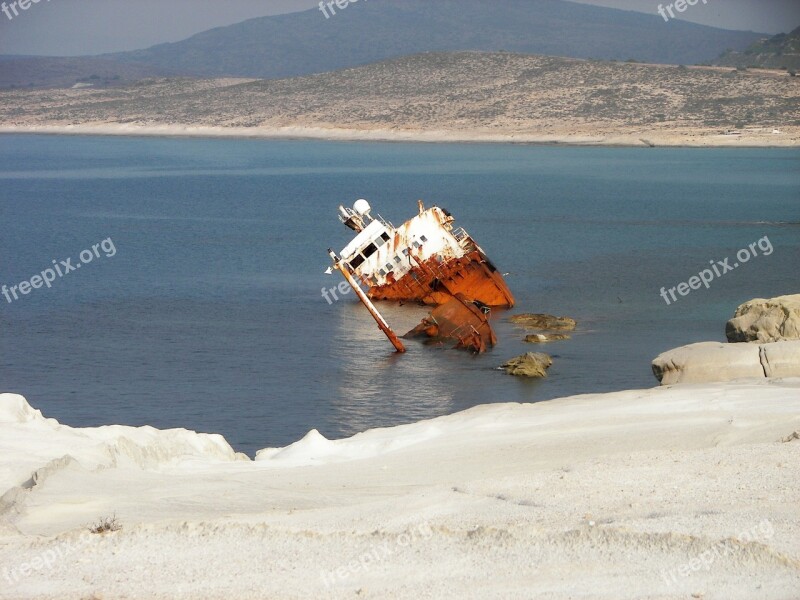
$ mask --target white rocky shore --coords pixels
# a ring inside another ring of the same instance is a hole
[[[494,404],[426,422],[363,433],[346,440],[328,441],[315,431],[287,449],[262,451],[255,462],[235,453],[221,436],[118,426],[77,430],[45,418],[19,395],[0,394],[0,599],[115,600],[125,598],[199,599],[370,598],[676,598],[790,600],[800,591],[800,438],[800,379],[758,379],[721,384],[687,385],[568,398],[530,405]],[[113,515],[123,527],[117,532],[89,534],[89,524]]]
[[[800,377],[800,293],[768,299],[754,299],[739,306],[731,320],[726,323],[725,333],[730,343],[702,342],[673,349],[659,355],[652,363],[654,375],[663,384],[724,382],[746,377]]]

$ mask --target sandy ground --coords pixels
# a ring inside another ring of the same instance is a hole
[[[346,440],[328,441],[314,431],[288,448],[261,451],[255,461],[234,452],[220,436],[117,426],[75,430],[39,415],[18,395],[0,394],[0,599],[248,598],[694,598],[795,600],[800,597],[800,502],[796,491],[800,470],[800,440],[791,437],[800,427],[800,379],[680,386],[569,398],[530,405],[489,405],[430,421],[362,433]],[[112,514],[123,524],[120,532],[87,534],[87,525]]]
[[[74,125],[0,125],[0,134],[34,134],[227,138],[294,139],[307,139],[341,141],[368,141],[454,143],[512,143],[550,145],[650,147],[800,147],[800,127],[785,128],[776,133],[770,128],[746,129],[739,135],[720,134],[718,129],[685,129],[627,130],[615,128],[582,131],[571,129],[556,133],[501,132],[475,129],[459,130],[367,129],[353,129],[338,127],[293,126],[281,127],[235,127],[176,125],[143,125],[98,123]]]

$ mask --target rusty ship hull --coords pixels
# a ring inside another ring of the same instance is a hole
[[[485,255],[477,249],[461,257],[443,260],[435,256],[424,261],[414,258],[417,267],[397,281],[370,288],[369,297],[376,300],[416,301],[435,306],[445,304],[454,296],[459,294],[477,301],[487,306],[509,308],[514,305],[514,298],[502,277]]]
[[[420,202],[419,214],[396,228],[379,217],[364,222],[364,216],[354,210],[341,208],[343,221],[358,232],[358,236],[342,251],[341,256],[347,268],[367,289],[367,293],[370,299],[408,302],[413,301],[435,306],[445,304],[457,295],[490,307],[511,308],[516,301],[501,274],[474,240],[462,228],[454,229],[452,216],[445,210],[435,206],[426,210]]]
[[[405,353],[405,347],[374,305],[372,300],[409,302],[413,301],[435,306],[429,315],[406,337],[424,337],[436,344],[452,343],[455,347],[482,353],[497,342],[489,322],[491,308],[511,308],[516,302],[503,277],[484,252],[463,228],[454,229],[452,214],[436,206],[426,209],[420,200],[418,214],[397,228],[377,215],[372,217],[370,204],[365,200],[357,200],[352,209],[339,206],[340,220],[358,234],[338,255],[329,249],[334,269],[340,271],[398,353]]]

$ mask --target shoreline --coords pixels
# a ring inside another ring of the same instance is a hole
[[[368,431],[340,440],[327,440],[314,430],[286,448],[262,450],[254,461],[236,453],[220,435],[119,426],[72,428],[45,417],[21,396],[0,393],[0,559],[9,585],[0,585],[0,600],[79,600],[99,593],[111,598],[145,594],[149,598],[200,600],[236,598],[488,598],[500,583],[507,596],[553,598],[574,595],[611,600],[702,597],[708,600],[783,599],[800,585],[800,517],[795,485],[800,473],[800,379],[744,380],[721,384],[690,384],[569,397],[531,404],[492,404],[426,421]],[[92,536],[86,526],[112,514],[123,529]]]
[[[305,140],[351,142],[435,143],[449,144],[509,144],[574,147],[697,148],[800,148],[800,139],[796,139],[794,134],[777,134],[745,131],[742,135],[713,134],[709,132],[677,132],[667,135],[658,132],[626,133],[619,132],[591,135],[573,133],[542,135],[523,133],[493,133],[484,131],[432,130],[354,129],[343,128],[302,126],[270,127],[229,127],[194,125],[144,125],[102,124],[58,125],[0,125],[0,135],[43,135],[230,139],[287,140]]]

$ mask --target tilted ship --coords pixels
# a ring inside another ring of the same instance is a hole
[[[410,335],[424,335],[436,340],[449,339],[455,341],[457,346],[480,352],[495,344],[495,338],[487,319],[491,308],[511,308],[514,304],[514,298],[502,275],[474,240],[462,227],[454,228],[454,217],[446,210],[436,206],[426,209],[420,200],[418,214],[397,228],[378,215],[373,216],[369,202],[359,199],[352,208],[339,207],[339,219],[357,235],[338,255],[329,250],[336,269],[340,270],[398,351],[404,352],[403,346],[380,315],[370,300],[413,301],[437,307]],[[367,289],[365,293],[359,283]]]

